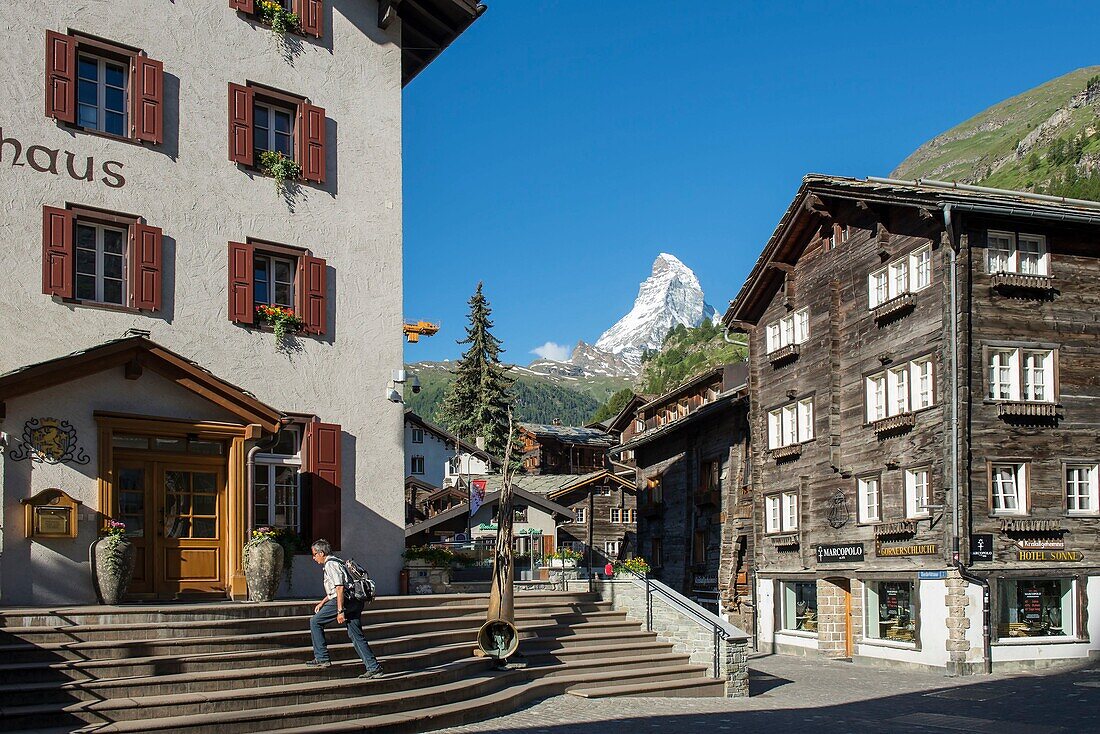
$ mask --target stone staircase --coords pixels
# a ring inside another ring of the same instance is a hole
[[[533,592],[516,595],[515,613],[526,667],[496,671],[489,660],[472,656],[473,642],[487,605],[487,595],[380,597],[363,615],[364,631],[387,674],[361,682],[362,666],[341,628],[329,631],[333,667],[319,671],[303,666],[312,654],[307,626],[313,602],[185,604],[14,610],[0,613],[0,731],[71,732],[186,732],[190,733],[379,731],[420,732],[498,716],[548,696],[569,693],[592,696],[649,695],[672,696],[722,696],[725,687],[696,664],[593,593]]]

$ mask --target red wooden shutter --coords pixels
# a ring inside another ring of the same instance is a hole
[[[136,55],[133,62],[132,83],[133,92],[132,97],[133,107],[132,116],[133,137],[138,140],[158,144],[163,142],[163,62]]]
[[[229,6],[233,9],[248,13],[254,13],[254,0],[229,0]]]
[[[325,538],[336,549],[340,548],[341,532],[341,430],[340,425],[313,422],[306,425],[306,470],[311,476],[311,495],[312,539]]]
[[[229,118],[228,122],[229,136],[229,160],[249,166],[253,164],[253,116],[254,92],[250,87],[229,83]]]
[[[324,259],[303,255],[298,262],[298,315],[305,323],[304,332],[311,334],[325,334],[327,322],[327,288],[326,263]]]
[[[320,38],[323,34],[323,0],[296,0],[297,12],[299,16],[301,29],[304,34]]]
[[[43,250],[42,255],[43,281],[42,286],[44,294],[66,298],[73,298],[73,274],[74,250],[73,215],[71,211],[47,206],[43,206]]]
[[[254,320],[253,249],[252,244],[229,242],[229,249],[228,286],[229,312],[229,319],[236,323],[252,324]]]
[[[130,277],[131,301],[133,307],[144,310],[157,311],[162,307],[162,230],[158,228],[136,222],[131,228]]]
[[[302,102],[299,112],[299,123],[298,127],[300,164],[302,168],[302,178],[307,181],[323,183],[325,178],[325,109]]]
[[[75,107],[76,93],[76,40],[70,36],[47,30],[46,35],[45,92],[45,113],[47,117],[52,117],[65,122],[75,123],[76,119]]]

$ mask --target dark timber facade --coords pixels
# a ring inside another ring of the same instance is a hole
[[[937,184],[808,176],[723,321],[749,335],[754,517],[760,642],[777,650],[937,667],[954,674],[1086,656],[1100,648],[1100,505],[1097,491],[1100,325],[1096,315],[1100,297],[1100,205],[1012,192]],[[992,603],[988,625],[981,608],[986,587]]]
[[[653,568],[652,576],[709,609],[729,613],[732,623],[751,629],[751,589],[749,573],[752,556],[752,507],[748,484],[748,441],[746,364],[734,364],[716,368],[637,408],[633,435],[613,450],[613,455],[631,452],[636,463],[639,492],[638,552]]]

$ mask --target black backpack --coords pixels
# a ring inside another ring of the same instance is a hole
[[[365,568],[352,559],[346,561],[332,555],[328,561],[340,563],[348,578],[349,583],[345,585],[345,598],[351,601],[364,606],[374,601],[376,594],[375,590],[376,586]]]

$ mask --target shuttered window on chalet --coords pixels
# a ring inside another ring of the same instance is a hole
[[[145,224],[139,217],[76,207],[63,208],[44,206],[43,210],[42,289],[44,294],[88,304],[103,304],[148,311],[159,311],[162,306],[162,230]]]
[[[303,454],[302,461],[309,488],[310,531],[311,540],[324,539],[330,542],[334,550],[339,550],[341,538],[342,433],[340,425],[313,421],[305,424]]]
[[[141,50],[77,34],[64,34],[46,31],[45,87],[45,115],[80,129],[151,144],[163,143],[164,138],[163,123],[164,95],[162,62],[150,58]]]
[[[324,32],[324,0],[229,0],[229,7],[242,13],[260,19],[261,3],[266,2],[276,5],[295,14],[298,19],[298,26],[292,30],[303,35],[321,38]]]
[[[230,242],[228,246],[228,305],[229,321],[250,326],[257,323],[256,310],[264,305],[276,305],[290,308],[304,323],[302,333],[314,335],[325,335],[328,319],[327,288],[327,262],[322,258],[314,257],[309,250],[250,239],[244,243]]]
[[[281,153],[295,161],[301,167],[300,180],[309,182],[324,183],[326,170],[326,151],[325,110],[309,103],[306,98],[251,83],[244,85],[230,83],[228,93],[228,128],[229,160],[251,168],[259,168],[262,153],[269,151]]]

